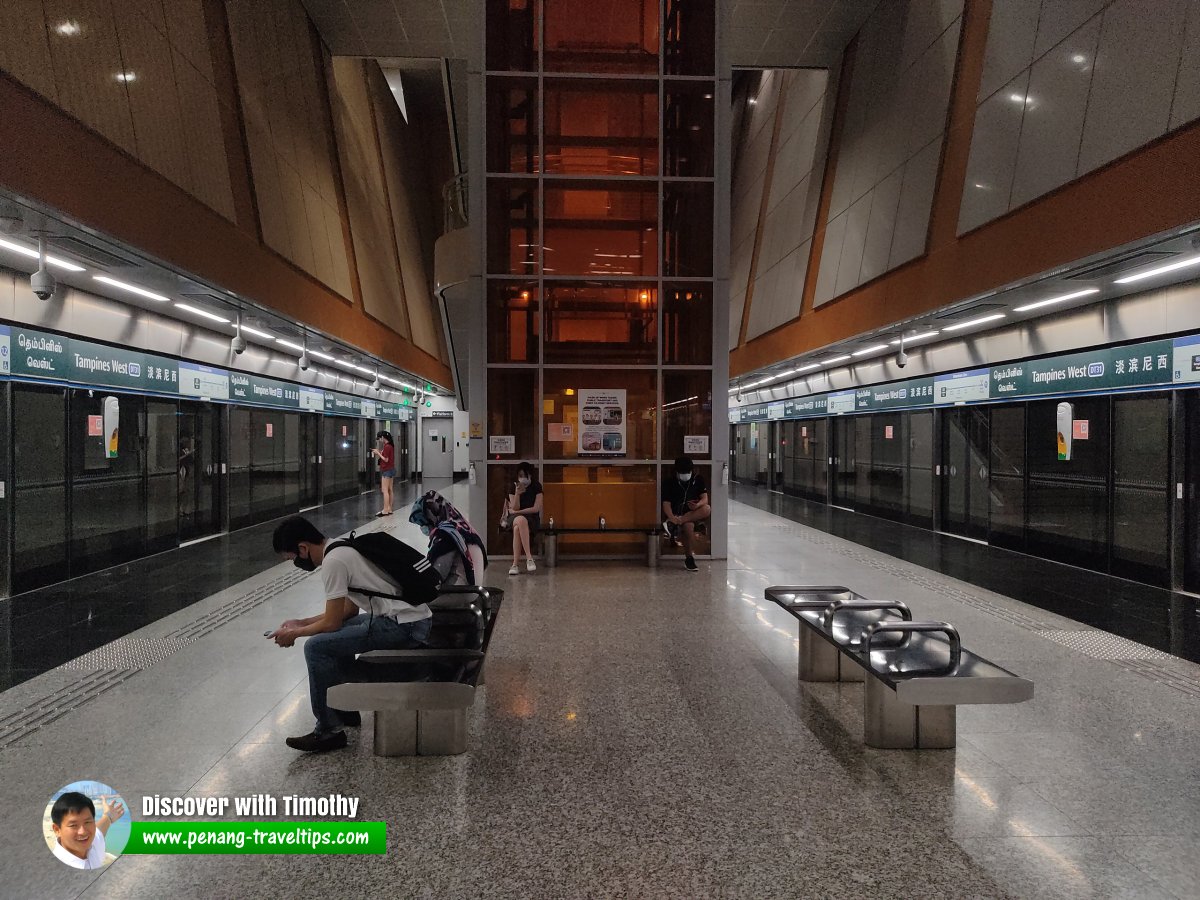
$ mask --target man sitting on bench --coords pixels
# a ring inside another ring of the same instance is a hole
[[[413,606],[398,599],[376,596],[375,592],[394,595],[401,593],[401,588],[351,546],[337,546],[326,553],[327,539],[309,520],[295,515],[279,525],[273,536],[273,548],[306,572],[320,567],[326,602],[324,613],[302,619],[285,621],[278,629],[266,635],[281,647],[291,647],[299,637],[309,637],[303,649],[309,676],[310,703],[317,723],[310,734],[285,739],[288,746],[305,752],[321,752],[343,748],[348,744],[342,725],[359,726],[360,713],[335,711],[326,704],[328,688],[352,680],[350,668],[357,654],[371,650],[412,648],[427,643],[432,623],[432,612],[427,604]],[[357,589],[372,592],[371,597],[350,588],[351,583]]]
[[[664,477],[662,488],[662,509],[665,516],[664,529],[670,538],[683,546],[685,557],[685,568],[692,573],[699,569],[693,556],[693,546],[696,524],[707,520],[711,514],[707,489],[703,479],[694,469],[692,460],[685,455],[675,460],[675,477]]]

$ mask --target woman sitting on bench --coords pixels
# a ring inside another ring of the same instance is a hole
[[[508,575],[518,575],[520,570],[518,566],[523,549],[526,559],[526,571],[531,573],[537,570],[531,550],[532,537],[540,530],[540,518],[543,508],[543,489],[541,483],[534,479],[532,465],[523,461],[517,468],[517,480],[514,486],[514,492],[506,498],[507,516],[513,530],[513,562]]]

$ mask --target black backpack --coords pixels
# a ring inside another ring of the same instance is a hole
[[[324,549],[326,553],[337,547],[346,546],[357,551],[368,561],[378,567],[400,589],[396,595],[387,595],[350,586],[348,590],[370,596],[382,596],[401,600],[413,606],[417,606],[433,601],[438,595],[441,579],[424,554],[385,532],[373,532],[358,536],[352,531],[348,538],[332,543]]]

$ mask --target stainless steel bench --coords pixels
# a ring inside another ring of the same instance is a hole
[[[887,749],[952,748],[956,745],[956,706],[964,704],[1016,703],[1033,698],[1033,682],[1020,677],[963,648],[957,630],[949,623],[913,621],[910,609],[900,601],[873,602],[844,586],[776,586],[765,589],[765,598],[783,607],[801,623],[799,642],[799,678],[806,681],[864,681],[864,741],[868,746]]]
[[[359,655],[356,670],[361,680],[333,686],[327,694],[330,707],[347,710],[370,710],[374,712],[374,753],[379,756],[452,755],[467,751],[467,711],[473,704],[478,690],[483,684],[483,667],[504,592],[498,588],[457,586],[445,589],[431,605],[434,621],[428,645],[421,648],[371,651]]]

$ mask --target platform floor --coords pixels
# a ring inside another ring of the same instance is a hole
[[[626,897],[1090,897],[1193,898],[1200,878],[1200,667],[744,504],[731,505],[729,560],[701,563],[701,570],[575,563],[512,578],[498,559],[486,581],[507,588],[481,701],[471,720],[471,752],[452,758],[380,759],[371,756],[370,715],[348,750],[322,756],[297,755],[281,739],[310,729],[302,652],[275,648],[261,634],[281,620],[320,608],[319,579],[278,565],[146,627],[122,643],[0,693],[0,714],[41,708],[82,679],[111,675],[117,686],[37,730],[0,739],[0,804],[10,825],[0,835],[4,897]],[[765,585],[784,583],[846,583],[867,596],[903,599],[918,615],[957,623],[966,646],[1036,682],[1036,698],[1022,705],[962,708],[957,751],[865,750],[861,740],[862,685],[805,685],[796,680],[796,623],[761,598]],[[80,777],[105,781],[134,803],[143,793],[353,795],[362,798],[359,819],[389,821],[387,856],[125,856],[99,875],[67,869],[50,856],[40,836],[40,819],[50,793]],[[392,520],[397,536],[420,540],[412,526]]]

